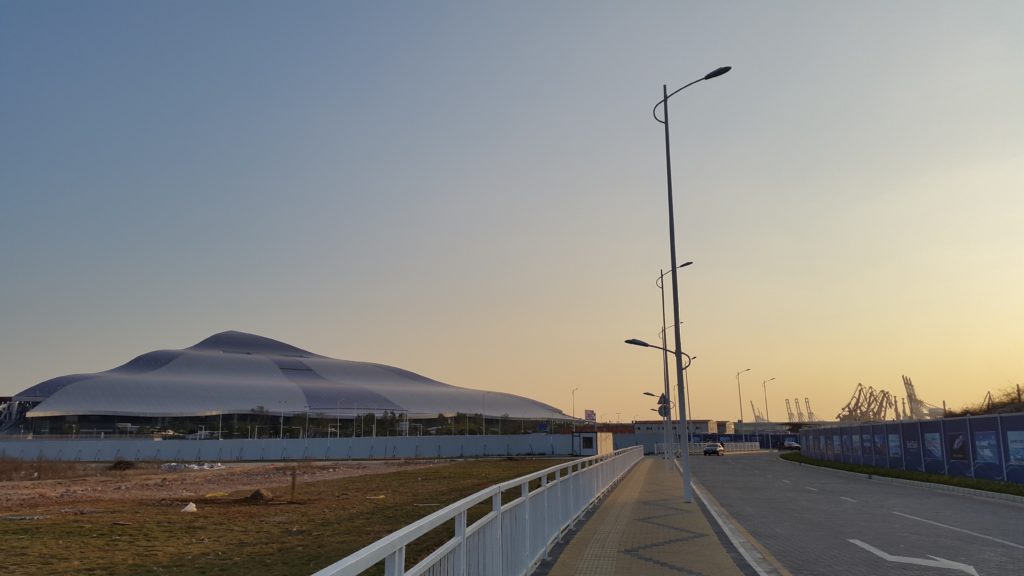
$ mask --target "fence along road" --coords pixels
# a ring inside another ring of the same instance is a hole
[[[882,574],[933,576],[973,574],[984,576],[1020,573],[1020,566],[1024,565],[1024,505],[998,500],[982,499],[915,486],[870,480],[865,476],[787,462],[770,453],[730,458],[700,458],[694,462],[694,476],[736,522],[793,574],[810,575],[871,576]]]
[[[531,573],[565,532],[574,526],[577,520],[643,457],[643,448],[638,446],[570,462],[493,486],[469,496],[410,525],[317,572],[313,576],[354,576],[384,561],[386,576],[524,576]],[[406,572],[405,548],[411,542],[451,520],[455,521],[454,534],[450,539]],[[490,502],[491,511],[471,525],[467,521],[467,512],[476,504]],[[503,493],[518,488],[518,497],[503,504]],[[531,490],[530,486],[536,480],[540,485]]]

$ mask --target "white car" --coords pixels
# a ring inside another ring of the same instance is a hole
[[[704,446],[703,453],[705,455],[723,455],[725,451],[724,445],[721,443],[709,443]]]

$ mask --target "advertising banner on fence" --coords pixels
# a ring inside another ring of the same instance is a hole
[[[947,450],[951,461],[964,461],[968,460],[968,456],[967,447],[965,439],[965,434],[961,432],[947,433]]]
[[[863,424],[841,425],[801,431],[801,437],[805,442],[805,453],[813,457],[865,465],[1024,484],[1024,412],[1021,413]]]
[[[924,434],[925,453],[925,457],[929,459],[940,460],[944,459],[940,434],[938,433],[929,432]]]
[[[1006,431],[1009,456],[1008,463],[1015,465],[1024,465],[1024,431]]]
[[[997,434],[995,431],[979,431],[974,433],[975,439],[975,463],[989,463],[998,464],[999,460]]]
[[[888,434],[889,457],[894,458],[899,458],[902,456],[900,438],[898,434]]]
[[[922,471],[924,466],[917,426],[909,425],[911,426],[902,426],[905,462],[906,469]]]

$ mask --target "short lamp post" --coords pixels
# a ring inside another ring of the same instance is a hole
[[[663,353],[664,393],[667,399],[671,397],[668,358],[667,345],[667,325],[665,305],[664,277],[671,272],[692,265],[693,261],[688,261],[675,267],[673,270],[667,271],[662,270],[656,282],[660,290],[661,298],[662,316],[663,322],[660,334]],[[666,433],[666,453],[674,444],[674,433],[670,437],[669,427],[671,423],[671,412],[665,417]]]
[[[683,388],[683,379],[682,375],[692,361],[692,357],[681,350],[668,350],[662,347],[650,344],[638,339],[627,339],[625,343],[638,346],[654,348],[669,352],[676,357],[680,375],[678,379],[679,389],[679,401],[680,425],[688,426],[685,409],[685,392]],[[689,446],[679,452],[681,452],[682,468],[684,485],[684,502],[689,503],[693,500],[691,481],[691,473],[689,459]],[[681,358],[686,357],[685,365]],[[678,323],[676,327],[678,333]]]
[[[763,381],[763,387],[765,406],[765,424],[767,429],[768,441],[768,448],[770,451],[772,447],[771,438],[771,427],[769,415],[768,410],[768,405],[766,389],[766,383],[775,380],[775,376],[771,378]]]
[[[743,423],[743,413],[742,396],[740,384],[740,375],[751,370],[750,368],[749,368],[736,372],[737,387],[739,400],[739,406],[740,410],[738,423]]]
[[[644,395],[658,398],[658,409],[651,409],[657,412],[662,419],[663,427],[663,444],[664,448],[663,453],[663,459],[669,459],[670,450],[672,449],[672,443],[670,439],[671,413],[671,402],[665,394],[660,395],[645,391]]]
[[[575,414],[575,392],[580,389],[577,387],[571,390],[572,404],[572,433],[575,434],[575,425],[576,421]]]

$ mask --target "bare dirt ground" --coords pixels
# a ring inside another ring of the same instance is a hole
[[[163,471],[155,464],[140,464],[137,468],[123,471],[111,471],[106,464],[81,465],[78,475],[50,480],[43,479],[0,482],[0,515],[29,514],[58,509],[67,512],[86,509],[97,502],[126,501],[193,500],[240,491],[254,491],[259,488],[274,487],[277,493],[281,487],[290,483],[293,470],[299,483],[441,466],[449,461],[421,461],[358,461],[302,463],[233,463],[218,469]]]

